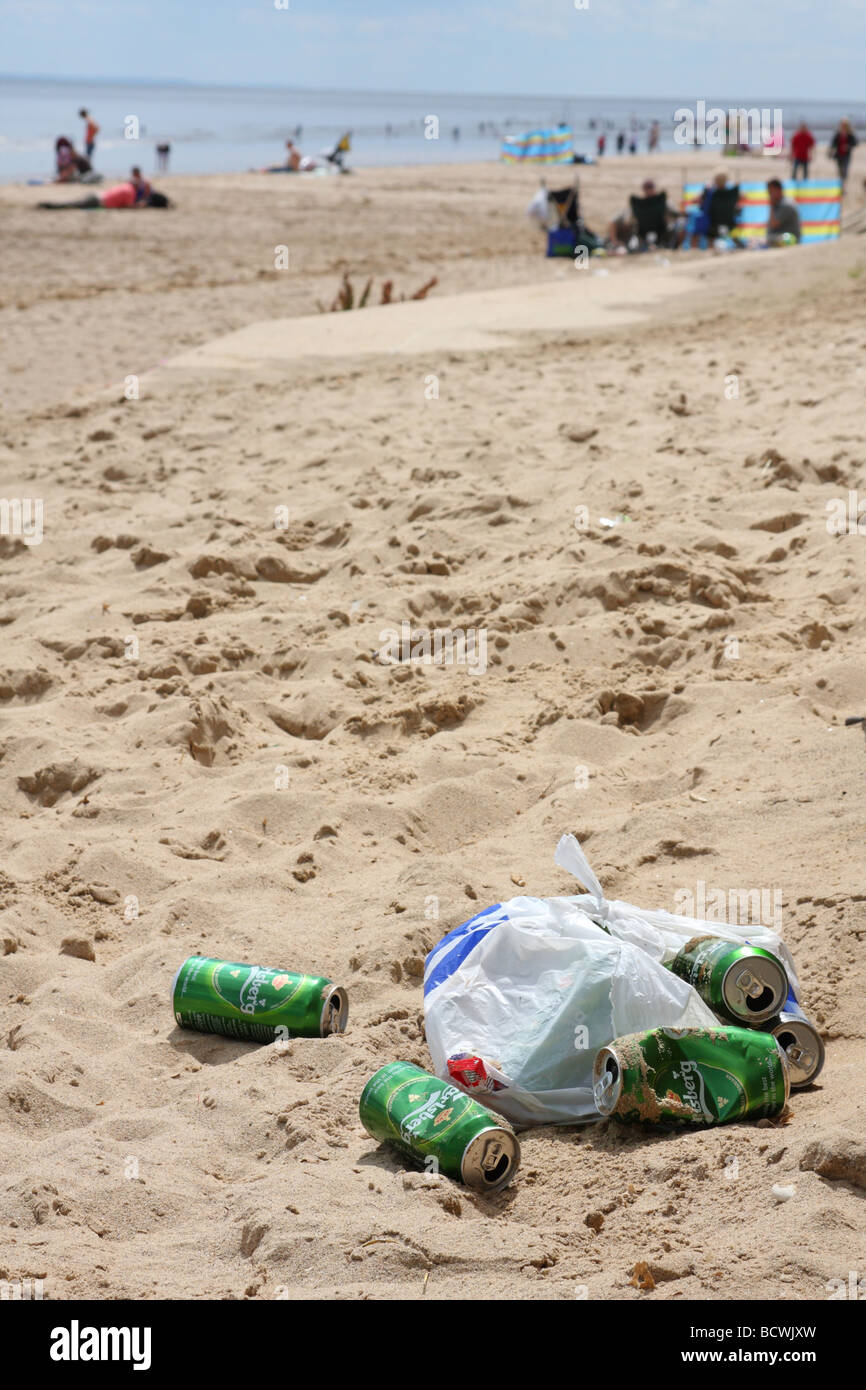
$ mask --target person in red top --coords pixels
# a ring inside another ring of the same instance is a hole
[[[809,179],[809,167],[812,151],[815,145],[815,139],[805,122],[801,122],[791,140],[792,178],[797,181],[799,169],[803,169],[803,179]]]
[[[133,177],[128,181],[111,187],[97,195],[91,195],[78,200],[60,203],[43,201],[38,204],[40,208],[54,210],[76,209],[89,210],[104,208],[171,207],[170,201],[164,195],[154,192],[148,183],[140,178],[140,170],[133,172]],[[137,172],[139,177],[135,178]]]

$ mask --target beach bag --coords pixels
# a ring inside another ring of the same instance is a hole
[[[467,1090],[520,1128],[544,1124],[570,1124],[599,1118],[591,1090],[596,1051],[625,1034],[654,1028],[715,1027],[718,1020],[693,988],[664,967],[691,936],[709,934],[761,945],[780,954],[797,989],[792,959],[776,933],[766,928],[742,928],[640,909],[628,903],[607,900],[575,837],[561,838],[554,858],[592,890],[586,895],[546,899],[519,897],[488,907],[447,934],[427,957],[424,976],[425,1033],[436,1074]]]
[[[548,258],[559,256],[573,258],[578,243],[576,235],[573,229],[566,227],[549,230],[547,236],[547,249],[546,254]]]

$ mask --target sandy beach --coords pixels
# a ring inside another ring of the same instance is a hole
[[[2,774],[0,1183],[0,1279],[43,1279],[46,1298],[817,1300],[865,1265],[863,817],[864,728],[843,721],[866,712],[866,459],[862,435],[866,237],[769,252],[667,254],[593,260],[585,270],[543,256],[540,234],[524,216],[538,171],[466,164],[304,179],[243,175],[155,180],[178,204],[172,212],[37,212],[43,188],[0,187],[1,497],[43,499],[42,543],[0,536],[0,770]],[[420,991],[425,953],[451,928],[495,901],[581,891],[552,860],[563,832],[576,833],[609,896],[669,910],[700,885],[781,893],[781,925],[828,1052],[819,1084],[792,1096],[790,1118],[678,1134],[603,1124],[524,1131],[516,1181],[494,1197],[411,1172],[366,1135],[356,1115],[361,1086],[380,1065],[401,1058],[429,1068]],[[347,1034],[265,1048],[177,1029],[168,997],[174,969],[192,953],[326,974],[349,990]],[[586,221],[599,234],[648,171],[676,202],[684,177],[709,178],[719,159],[699,154],[612,161],[578,171]],[[487,632],[486,670],[381,664],[373,655],[400,622]],[[323,316],[347,270],[356,290],[391,279],[396,299],[438,279],[424,301]],[[738,178],[767,178],[767,159],[724,162]],[[843,534],[828,531],[828,504],[853,516]],[[573,171],[551,169],[548,186],[566,186]]]

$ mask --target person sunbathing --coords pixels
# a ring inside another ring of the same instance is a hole
[[[151,189],[145,181],[136,182],[132,177],[127,181],[109,188],[101,193],[70,201],[62,202],[40,201],[37,206],[42,209],[55,210],[77,209],[88,210],[109,208],[172,207],[171,203],[167,197]],[[146,194],[142,190],[142,183],[147,190]]]
[[[278,166],[271,166],[261,171],[270,173],[299,172],[316,169],[316,162],[308,156],[302,155],[292,139],[288,139],[286,143],[287,151],[286,163]]]

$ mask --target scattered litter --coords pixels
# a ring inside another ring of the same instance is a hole
[[[435,1070],[518,1127],[576,1123],[614,1114],[618,1119],[715,1125],[746,1116],[762,1124],[783,1123],[791,1087],[805,1085],[820,1061],[815,1028],[798,1010],[799,984],[791,955],[776,932],[761,925],[702,921],[607,900],[575,837],[566,834],[559,842],[554,860],[591,890],[585,894],[542,899],[523,895],[486,908],[447,934],[427,957],[424,981],[425,1031]]]
[[[630,1280],[631,1285],[643,1292],[652,1291],[656,1286],[655,1281],[650,1270],[649,1265],[645,1262],[637,1262],[632,1271],[632,1276]]]
[[[772,1194],[777,1203],[783,1203],[788,1201],[795,1196],[796,1190],[794,1186],[783,1186],[776,1183],[772,1188]]]

